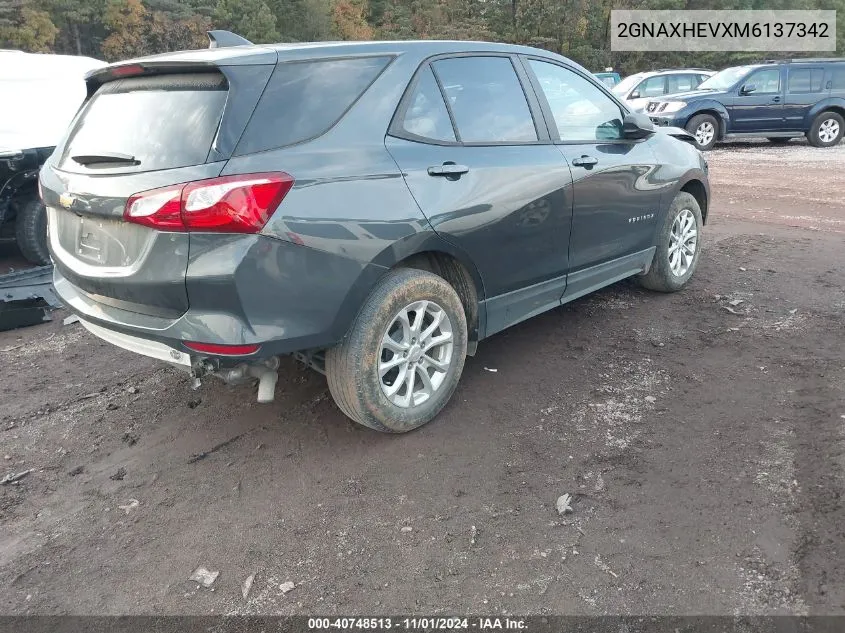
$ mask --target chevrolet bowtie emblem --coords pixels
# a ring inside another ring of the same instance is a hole
[[[70,209],[73,205],[76,200],[74,196],[66,192],[60,195],[59,200],[60,205],[66,209]]]

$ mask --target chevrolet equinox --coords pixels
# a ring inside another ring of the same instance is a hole
[[[588,71],[561,56],[534,48],[496,43],[424,41],[251,45],[233,34],[217,32],[211,49],[158,55],[106,66],[87,75],[88,98],[40,174],[40,192],[48,211],[49,243],[58,295],[90,332],[114,344],[186,368],[196,380],[213,374],[231,383],[256,379],[259,401],[272,401],[280,355],[292,355],[325,374],[338,407],[354,421],[381,431],[403,433],[430,421],[454,393],[466,359],[481,340],[519,322],[633,275],[647,288],[668,293],[685,287],[697,267],[710,196],[706,163],[684,130],[655,127],[645,115],[633,113]]]

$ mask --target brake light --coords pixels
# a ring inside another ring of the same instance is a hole
[[[232,356],[251,355],[260,349],[260,344],[240,345],[227,345],[192,342],[184,341],[183,344],[191,350],[210,354],[228,356]]]
[[[126,77],[144,74],[144,68],[139,64],[129,64],[111,69],[110,73],[112,77]]]
[[[125,220],[165,231],[200,231],[242,233],[256,233],[261,230],[292,187],[295,179],[283,172],[275,172],[221,177],[152,190],[136,194],[129,198],[124,213]]]

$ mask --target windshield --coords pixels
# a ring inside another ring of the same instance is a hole
[[[751,66],[741,66],[726,69],[717,73],[700,84],[697,89],[704,90],[716,90],[721,91],[729,89],[750,72],[755,67]]]
[[[622,80],[612,88],[612,92],[616,95],[623,96],[643,78],[644,74],[641,73],[633,75],[627,77]]]

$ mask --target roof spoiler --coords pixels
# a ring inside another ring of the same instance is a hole
[[[252,45],[253,43],[246,39],[232,32],[224,30],[214,30],[206,32],[209,39],[209,49],[230,47],[246,45]]]

